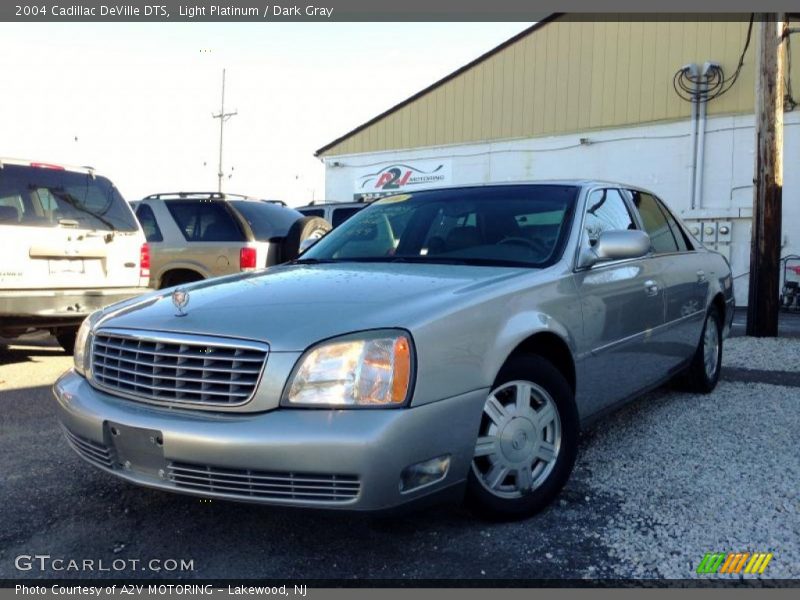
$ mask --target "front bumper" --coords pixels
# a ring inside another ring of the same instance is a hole
[[[91,312],[117,302],[152,291],[146,287],[123,288],[74,289],[52,290],[8,290],[0,291],[0,314],[5,322],[18,326],[24,325],[35,326],[44,323],[57,325],[72,322],[78,323]]]
[[[481,411],[488,390],[479,390],[422,406],[402,409],[374,410],[280,409],[261,413],[213,414],[149,406],[100,392],[74,371],[67,371],[54,385],[59,417],[72,448],[92,465],[135,483],[159,489],[201,496],[288,506],[300,506],[363,511],[386,511],[462,485],[470,467]],[[440,481],[407,493],[400,492],[400,475],[404,467],[447,454],[451,457],[448,473]]]

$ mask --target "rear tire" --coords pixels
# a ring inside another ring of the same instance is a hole
[[[302,242],[310,238],[320,238],[329,232],[332,228],[330,224],[324,219],[320,217],[303,217],[295,222],[289,230],[285,238],[281,241],[280,254],[281,262],[286,262],[297,258],[300,252]]]
[[[714,390],[720,377],[723,344],[722,333],[722,317],[717,307],[713,306],[708,311],[698,347],[690,365],[684,373],[681,379],[682,387],[688,391],[707,394]]]
[[[509,360],[499,373],[485,405],[473,460],[467,481],[466,502],[479,516],[495,520],[505,520],[526,518],[544,509],[562,489],[571,474],[577,454],[579,423],[573,392],[564,375],[549,361],[537,355],[520,355]]]
[[[59,344],[64,350],[66,354],[73,354],[74,350],[77,332],[77,329],[70,329],[66,330],[62,329],[55,333],[55,337]]]

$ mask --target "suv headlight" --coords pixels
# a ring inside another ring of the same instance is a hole
[[[90,349],[92,338],[92,330],[99,320],[103,313],[102,309],[94,312],[84,319],[76,335],[74,350],[74,366],[76,371],[85,377],[89,367]]]
[[[379,330],[348,335],[318,344],[303,355],[294,370],[282,404],[292,406],[323,407],[382,407],[403,406],[407,401],[410,393],[414,364],[413,348],[410,334],[395,330]]]

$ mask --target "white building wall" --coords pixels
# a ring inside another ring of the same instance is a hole
[[[523,139],[330,157],[326,158],[326,198],[336,201],[352,201],[356,179],[365,173],[396,162],[432,159],[450,159],[453,185],[563,178],[585,178],[624,182],[652,190],[692,226],[704,225],[698,235],[711,230],[703,241],[729,255],[734,273],[737,305],[747,304],[747,274],[749,266],[750,219],[752,211],[752,184],[754,164],[754,118],[750,116],[709,117],[706,127],[702,202],[693,211],[690,206],[691,142],[689,121],[646,125],[544,138]],[[783,255],[800,253],[800,113],[785,114],[783,216]],[[718,234],[720,224],[732,227],[732,236]]]

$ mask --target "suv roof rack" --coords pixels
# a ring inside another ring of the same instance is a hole
[[[143,198],[143,200],[179,200],[183,199],[202,200],[240,200],[257,201],[275,204],[283,206],[288,206],[283,200],[269,199],[260,199],[255,197],[240,194],[217,192],[170,192],[168,193],[158,193],[149,195]]]
[[[237,194],[218,192],[185,192],[181,191],[179,192],[159,193],[146,196],[144,199],[160,199],[164,200],[173,199],[203,199],[213,200],[242,199],[253,200],[257,199],[249,196]]]

